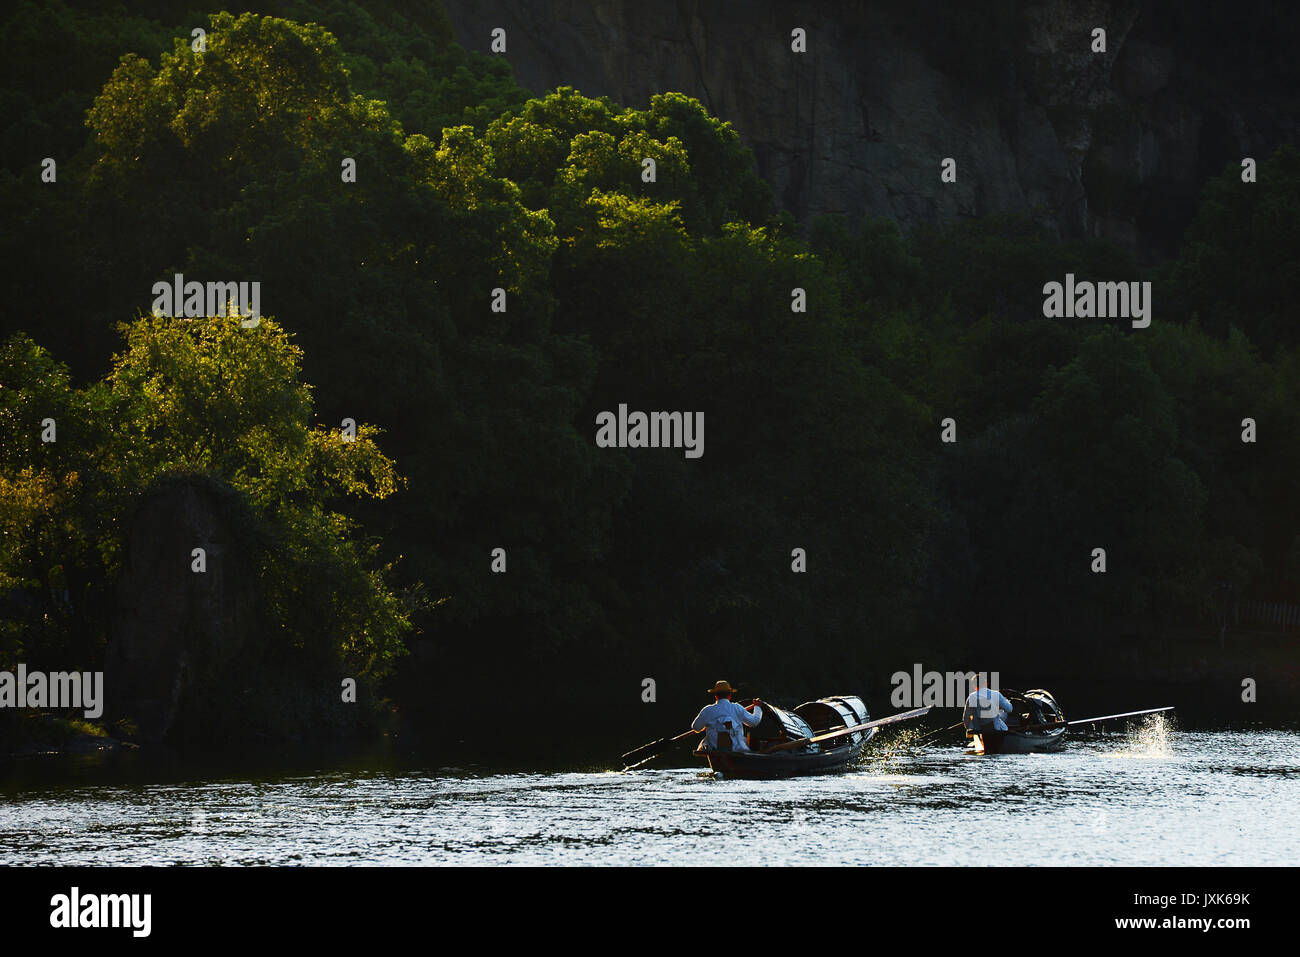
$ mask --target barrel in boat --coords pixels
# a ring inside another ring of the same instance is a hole
[[[850,727],[870,721],[866,706],[858,696],[834,696],[802,704],[795,709],[795,713],[800,717],[818,734]],[[839,746],[843,743],[862,745],[879,729],[871,728],[827,743]]]

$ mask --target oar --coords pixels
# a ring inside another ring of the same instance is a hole
[[[1065,722],[1059,722],[1020,727],[1010,729],[1016,731],[1029,731],[1049,729],[1057,727],[1066,727],[1144,715],[1174,710],[1175,706],[1165,706],[1167,707],[1156,708]]]
[[[807,745],[841,737],[872,728],[891,724],[921,716],[932,710],[931,705],[918,709],[893,715],[885,718],[856,725],[831,732],[781,743],[766,748],[762,753],[770,753],[789,750]]]
[[[960,721],[946,728],[936,730],[928,733],[917,739],[918,744],[922,741],[939,734],[956,730],[964,726],[963,722]]]
[[[688,731],[671,738],[663,738],[640,747],[626,753],[621,756],[625,766],[624,771],[631,770],[668,750],[674,745],[695,735],[705,733],[702,729]],[[743,706],[747,708],[757,699],[751,699]]]
[[[630,770],[635,765],[645,763],[666,751],[676,744],[703,732],[694,730],[690,730],[679,735],[669,738],[663,738],[630,751],[621,756],[625,766],[624,770]]]
[[[940,734],[957,730],[964,727],[964,721],[960,721],[952,725],[942,729],[938,729],[928,733],[916,740],[918,744],[923,741]],[[1004,689],[1007,695],[1019,695],[1022,693],[1009,689]]]

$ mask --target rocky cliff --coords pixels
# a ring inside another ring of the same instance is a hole
[[[110,716],[134,720],[142,740],[155,741],[169,737],[195,687],[238,656],[255,624],[258,598],[254,549],[236,520],[239,508],[231,491],[197,475],[163,481],[144,494],[135,512],[126,540],[105,672],[107,706]],[[195,572],[192,551],[204,548],[206,570]]]
[[[822,214],[888,216],[907,226],[1006,211],[1029,211],[1063,237],[1106,236],[1149,261],[1171,253],[1205,180],[1247,155],[1258,158],[1297,136],[1297,69],[1291,55],[1300,18],[1282,3],[1200,5],[1162,0],[1038,0],[1034,2],[819,2],[774,0],[442,0],[461,45],[487,53],[493,28],[507,30],[507,56],[520,83],[537,93],[565,84],[630,105],[644,105],[653,92],[684,91],[736,126],[780,203],[803,221]],[[957,182],[941,183],[939,165],[946,156],[957,161]],[[791,52],[791,30],[807,30],[807,53]],[[1106,30],[1106,52],[1092,52],[1093,29]]]

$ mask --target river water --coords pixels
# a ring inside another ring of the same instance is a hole
[[[1072,740],[1060,754],[972,756],[955,745],[918,749],[908,737],[880,738],[859,768],[839,775],[771,782],[713,779],[694,767],[622,773],[608,770],[508,773],[476,769],[322,770],[285,776],[229,775],[148,781],[87,783],[83,775],[56,783],[0,782],[0,862],[26,864],[464,864],[706,864],[710,863],[948,865],[1001,863],[1087,865],[1280,865],[1300,862],[1300,732],[1293,730],[1179,731],[1160,719],[1128,732]]]

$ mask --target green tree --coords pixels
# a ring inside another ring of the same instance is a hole
[[[109,594],[119,573],[129,516],[145,492],[169,481],[203,480],[231,502],[230,518],[255,560],[261,608],[245,654],[233,667],[270,674],[278,691],[257,700],[279,702],[286,687],[302,689],[344,673],[372,682],[382,678],[401,654],[417,594],[400,594],[389,582],[391,569],[355,523],[336,509],[342,498],[386,499],[401,485],[392,462],[378,449],[376,428],[362,423],[353,435],[314,424],[310,388],[300,382],[300,352],[271,318],[247,330],[235,316],[188,320],[146,316],[125,327],[126,345],[109,377],[85,390],[74,389],[65,370],[26,337],[13,337],[0,353],[0,594],[11,610],[0,633],[0,655],[21,656],[31,666],[99,668],[109,623]],[[214,697],[231,676],[201,674],[191,707],[220,706]],[[245,732],[262,726],[276,709],[269,703],[241,713]],[[280,721],[282,727],[298,727],[313,720],[313,710]],[[58,441],[41,442],[44,419],[54,419]],[[304,707],[321,696],[301,694]],[[192,711],[187,719],[202,726],[201,716]]]
[[[200,472],[216,477],[243,494],[266,523],[271,542],[262,567],[263,582],[272,597],[273,621],[292,641],[333,652],[342,649],[356,665],[381,669],[402,652],[401,636],[409,627],[409,614],[379,576],[366,565],[354,540],[355,524],[330,509],[330,501],[346,495],[382,499],[396,491],[399,481],[393,463],[378,448],[374,426],[358,425],[354,434],[313,424],[311,389],[300,381],[301,352],[274,320],[263,318],[255,328],[243,328],[238,317],[212,317],[198,321],[145,315],[126,328],[126,346],[104,386],[104,408],[113,425],[99,462],[121,489],[135,492],[175,472]],[[325,615],[319,602],[302,607],[301,595],[314,594],[338,607]],[[328,593],[312,585],[328,581]]]
[[[6,608],[0,619],[0,658],[6,668],[23,659],[33,667],[95,652],[103,640],[92,620],[96,600],[103,592],[97,585],[96,524],[86,501],[99,485],[94,449],[100,437],[84,397],[72,389],[68,371],[28,337],[16,334],[0,346],[0,600]]]
[[[1241,167],[1235,165],[1205,185],[1195,218],[1186,231],[1178,257],[1168,267],[1160,292],[1176,315],[1199,316],[1202,327],[1221,336],[1235,326],[1266,350],[1300,344],[1293,312],[1300,292],[1300,274],[1295,253],[1300,244],[1300,150],[1286,145],[1259,163],[1256,183],[1243,183]]]

